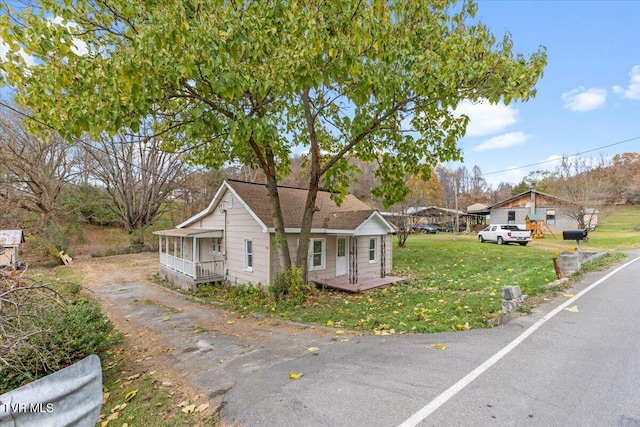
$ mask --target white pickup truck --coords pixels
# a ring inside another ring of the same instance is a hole
[[[499,245],[513,242],[518,243],[522,246],[526,246],[532,239],[530,231],[519,227],[518,225],[512,224],[493,224],[478,232],[478,238],[481,243],[488,241],[495,241]]]

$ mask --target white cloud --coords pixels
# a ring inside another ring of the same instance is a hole
[[[640,65],[635,65],[629,73],[630,79],[629,85],[625,88],[617,85],[613,87],[613,91],[618,94],[626,98],[634,100],[640,100]]]
[[[517,132],[512,132],[496,136],[486,140],[481,143],[473,148],[473,151],[483,151],[488,150],[505,148],[516,145],[521,145],[531,138],[531,136],[519,131]]]
[[[492,104],[485,100],[475,103],[464,99],[457,107],[454,112],[455,116],[466,115],[470,118],[466,136],[482,136],[501,132],[509,126],[518,122],[519,118],[519,111],[513,107],[502,104]]]
[[[21,48],[18,52],[25,62],[28,67],[35,65],[35,60],[31,55],[27,55]],[[9,46],[0,38],[0,60],[7,60],[6,56],[9,51]]]
[[[1,39],[0,42],[0,59],[4,60],[5,58],[6,60],[6,54],[8,51],[8,47]]]
[[[579,87],[568,92],[563,93],[562,96],[565,102],[564,104],[564,108],[574,111],[581,112],[591,111],[603,105],[606,101],[607,91],[601,88],[596,88],[586,89],[583,87]]]

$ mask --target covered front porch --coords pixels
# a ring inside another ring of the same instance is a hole
[[[223,236],[223,230],[207,229],[177,229],[163,230],[154,232],[159,238],[160,274],[162,278],[184,289],[193,290],[198,284],[225,280],[225,261],[221,243]]]

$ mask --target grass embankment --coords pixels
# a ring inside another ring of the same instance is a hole
[[[449,234],[427,235],[417,234],[410,237],[405,248],[394,247],[393,273],[408,279],[393,285],[357,294],[350,294],[326,289],[314,291],[301,303],[270,299],[260,289],[243,287],[226,288],[220,285],[203,286],[196,291],[196,295],[209,300],[222,301],[231,309],[246,312],[257,312],[276,317],[313,324],[378,333],[423,332],[437,332],[494,326],[501,315],[501,289],[506,286],[519,285],[525,295],[534,296],[543,292],[545,285],[556,279],[552,260],[556,251],[532,246],[481,244],[472,236],[453,236]]]

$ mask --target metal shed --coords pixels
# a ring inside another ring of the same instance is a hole
[[[19,260],[19,254],[20,244],[25,242],[23,230],[0,230],[0,266],[11,266],[15,267]]]

